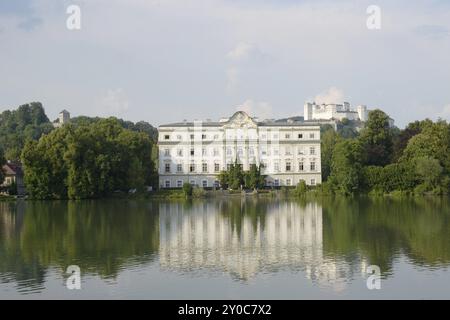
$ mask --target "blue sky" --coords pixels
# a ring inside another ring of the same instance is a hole
[[[156,125],[187,119],[217,119],[242,109],[262,118],[302,115],[304,101],[311,100],[335,102],[350,101],[353,105],[366,104],[370,108],[379,107],[392,116],[400,126],[417,119],[442,117],[450,121],[450,1],[359,1],[191,0],[22,0],[20,1],[0,1],[0,111],[32,101],[42,101],[51,119],[62,109],[69,109],[73,115],[116,116],[135,121],[144,120]],[[66,7],[75,3],[81,7],[81,31],[69,31],[66,27]],[[381,30],[368,30],[366,26],[366,7],[376,3],[381,9]]]

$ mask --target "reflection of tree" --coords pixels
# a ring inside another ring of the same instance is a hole
[[[353,199],[336,197],[327,199],[322,201],[324,218],[324,250],[325,254],[351,256],[359,252],[368,259],[368,263],[379,265],[384,272],[389,272],[392,268],[393,258],[399,253],[404,253],[417,264],[422,265],[426,264],[431,265],[450,264],[450,222],[449,201],[445,198],[409,198],[405,199],[385,198],[374,199],[370,198]]]
[[[41,287],[44,281],[46,271],[36,258],[26,261],[21,253],[21,246],[18,240],[23,222],[24,208],[25,204],[21,202],[16,203],[12,202],[0,202],[0,282],[8,282],[14,279],[17,283],[19,290],[21,290],[25,287],[30,286],[34,288]]]
[[[232,229],[240,237],[242,230],[242,225],[243,219],[250,219],[255,233],[259,222],[264,231],[266,213],[277,203],[272,200],[262,199],[253,197],[244,199],[240,197],[237,198],[232,198],[225,201],[221,201],[217,203],[220,214],[231,222]]]
[[[23,265],[26,270],[30,269],[43,270],[51,266],[56,266],[64,269],[69,265],[75,264],[80,266],[83,272],[97,273],[104,277],[116,276],[119,270],[129,263],[144,262],[151,260],[153,255],[157,252],[159,245],[158,216],[158,207],[154,204],[147,202],[110,201],[57,202],[28,202],[25,207],[24,220],[20,232],[8,239],[3,239],[5,225],[0,232],[0,249],[2,273],[7,272],[16,274],[20,271],[17,264]],[[4,217],[9,214],[2,210],[0,217]]]

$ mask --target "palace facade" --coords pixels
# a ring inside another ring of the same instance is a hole
[[[261,121],[248,115],[242,110],[229,117],[216,122],[208,121],[183,122],[163,125],[159,126],[159,184],[161,188],[181,188],[185,182],[205,188],[219,187],[218,174],[237,161],[247,171],[253,163],[260,166],[262,173],[265,177],[266,186],[296,186],[302,179],[309,185],[315,185],[321,183],[321,168],[320,127],[316,125],[308,125],[302,122],[286,120],[282,121],[269,120]]]

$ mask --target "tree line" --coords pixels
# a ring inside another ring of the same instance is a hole
[[[22,162],[26,187],[30,197],[41,199],[70,199],[93,198],[106,196],[116,191],[127,191],[131,189],[140,189],[148,185],[156,185],[155,161],[157,132],[156,128],[143,121],[136,123],[111,117],[107,119],[86,117],[85,116],[73,118],[61,128],[55,128],[46,115],[41,103],[34,102],[20,106],[17,110],[6,110],[0,114],[0,168],[9,160]],[[4,182],[4,172],[0,169],[0,183]]]
[[[322,140],[322,165],[323,183],[320,187],[323,192],[340,194],[371,193],[379,194],[394,193],[409,193],[422,194],[426,193],[441,194],[448,194],[450,189],[450,126],[445,120],[432,121],[428,119],[411,123],[403,130],[390,126],[389,117],[381,110],[370,111],[368,120],[364,128],[356,137],[346,138],[331,128],[323,127]]]

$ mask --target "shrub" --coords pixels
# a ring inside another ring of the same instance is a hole
[[[294,190],[294,194],[297,196],[301,196],[306,194],[308,190],[308,188],[305,181],[304,180],[300,180],[300,182],[299,182]]]
[[[202,188],[198,187],[194,187],[196,188],[193,188],[192,195],[194,198],[201,198],[205,196],[206,195],[206,191]]]
[[[192,196],[193,192],[193,188],[191,184],[187,182],[185,182],[182,187],[183,192],[186,197],[191,196]]]

